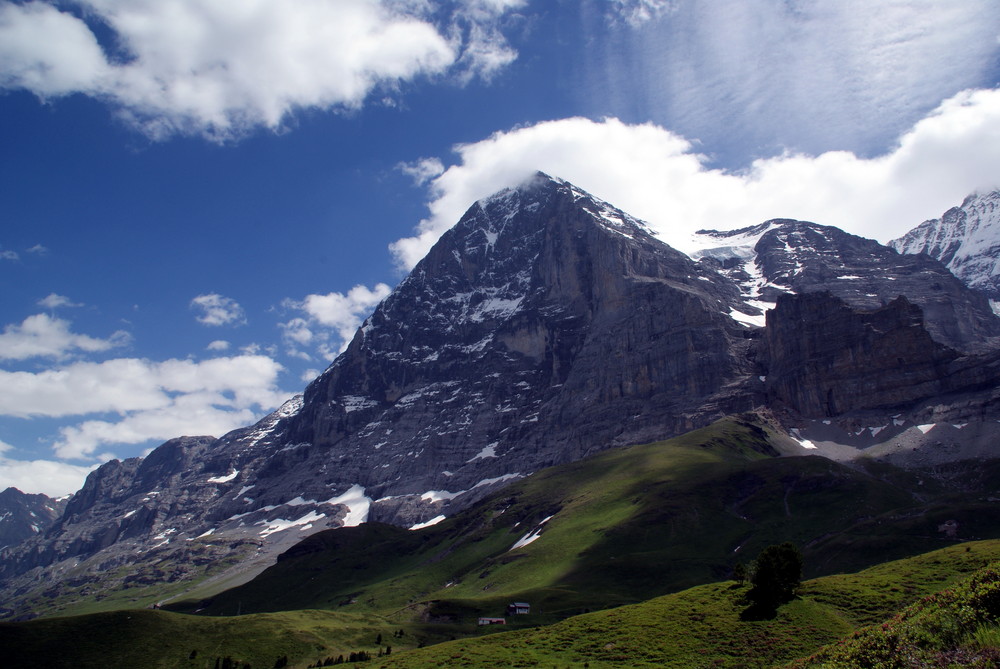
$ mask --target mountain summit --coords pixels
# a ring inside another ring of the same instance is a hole
[[[23,615],[66,593],[70,583],[121,591],[137,585],[184,581],[206,574],[230,586],[254,575],[292,545],[315,532],[377,520],[415,529],[441,520],[514,480],[619,445],[650,442],[689,431],[732,413],[770,409],[791,433],[788,451],[851,459],[873,448],[913,450],[928,442],[907,432],[916,420],[972,423],[969,450],[992,442],[994,390],[1000,383],[1000,354],[990,352],[1000,325],[984,297],[965,287],[936,259],[906,255],[824,225],[779,219],[737,232],[702,232],[704,250],[693,259],[661,242],[633,217],[564,181],[539,173],[524,183],[476,202],[362,325],[344,353],[298,397],[255,425],[222,436],[182,437],[168,441],[144,459],[108,462],[92,474],[48,531],[4,551],[0,571],[9,616]],[[869,441],[859,440],[857,425],[870,426]]]
[[[682,431],[749,405],[724,390],[750,371],[739,351],[744,329],[727,315],[740,296],[722,277],[655,239],[638,220],[564,182],[539,173],[519,188],[505,190],[475,204],[364,324],[343,355],[305,391],[303,411],[289,421],[289,440],[306,444],[324,460],[336,453],[338,478],[348,476],[378,498],[439,493],[450,500],[480,495],[492,480],[524,475],[547,465],[572,460],[610,445],[636,442]],[[330,484],[308,464],[295,472],[296,479],[320,490]]]
[[[942,262],[959,278],[972,287],[982,291],[994,300],[1000,300],[1000,189],[988,193],[969,195],[959,207],[954,207],[945,212],[940,219],[932,219],[924,222],[901,237],[890,241],[888,245],[903,253],[914,254],[923,253]]]

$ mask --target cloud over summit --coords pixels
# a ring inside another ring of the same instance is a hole
[[[733,229],[780,217],[797,218],[840,227],[847,231],[884,242],[960,203],[971,190],[997,188],[1000,182],[995,166],[1000,164],[1000,90],[970,90],[951,97],[899,138],[893,151],[869,159],[847,151],[830,151],[817,155],[789,154],[753,161],[746,170],[730,171],[710,167],[690,141],[653,123],[629,124],[613,118],[596,121],[578,117],[545,122],[497,133],[481,141],[455,146],[456,162],[427,182],[429,215],[421,221],[414,236],[398,240],[390,246],[401,267],[412,268],[446,229],[452,226],[475,201],[502,188],[515,185],[537,169],[565,179],[646,221],[664,241],[684,251],[693,232],[702,228]]]

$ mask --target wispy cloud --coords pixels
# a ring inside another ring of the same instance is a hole
[[[79,307],[84,305],[79,303],[75,303],[68,297],[54,293],[50,293],[49,295],[41,299],[37,303],[38,305],[49,309],[54,309],[66,307]]]
[[[634,28],[640,27],[661,17],[669,11],[676,8],[677,0],[610,0],[610,6],[608,10],[608,15],[612,22],[623,21]]]
[[[792,217],[838,226],[850,232],[887,241],[928,218],[936,217],[975,190],[1000,186],[995,166],[1000,164],[1000,90],[966,91],[948,100],[900,137],[891,153],[868,158],[839,150],[818,155],[790,154],[754,162],[748,169],[735,173],[707,167],[705,158],[684,138],[652,123],[631,125],[612,118],[597,122],[582,118],[563,119],[502,132],[481,141],[456,147],[458,161],[429,183],[429,216],[420,223],[415,236],[396,241],[391,248],[402,266],[410,269],[473,202],[503,187],[517,184],[537,169],[564,178],[648,222],[666,242],[684,250],[693,231],[703,228],[732,228],[755,224],[774,217]]]
[[[516,57],[499,30],[499,17],[524,3],[511,0],[466,0],[446,4],[452,11],[440,12],[428,3],[403,0],[300,0],[296,1],[192,0],[78,0],[67,2],[38,1],[0,4],[0,87],[27,89],[46,99],[79,92],[111,103],[126,119],[156,139],[176,134],[199,134],[219,140],[231,139],[258,127],[279,128],[296,108],[349,109],[361,106],[370,94],[424,76],[488,77]]]
[[[190,304],[191,308],[198,312],[196,320],[203,325],[214,326],[232,325],[237,326],[246,324],[246,318],[244,309],[234,299],[213,293],[200,295],[192,299]]]
[[[994,69],[1000,49],[1000,5],[992,0],[879,2],[848,0],[837,2],[733,2],[729,0],[614,0],[583,0],[581,12],[595,17],[588,24],[588,48],[583,52],[584,84],[580,87],[582,102],[597,113],[655,122],[698,141],[717,163],[732,165],[736,156],[766,157],[786,150],[813,153],[844,149],[868,156],[885,151],[899,134],[946,98],[964,89],[996,85]],[[620,19],[617,26],[600,19],[609,11]]]
[[[431,158],[424,158],[408,163],[404,162],[400,163],[396,166],[399,171],[412,179],[415,185],[419,186],[423,186],[430,180],[439,176],[444,172],[445,168],[442,162],[439,158],[433,157]]]

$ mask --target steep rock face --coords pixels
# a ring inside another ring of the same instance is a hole
[[[66,504],[66,499],[54,499],[42,494],[26,494],[16,488],[10,487],[0,493],[0,550],[13,547],[30,538],[43,533],[61,516]]]
[[[694,254],[704,263],[720,269],[741,286],[744,296],[755,305],[765,309],[772,308],[779,294],[828,292],[854,307],[869,310],[881,308],[902,294],[922,310],[924,325],[935,341],[960,351],[976,351],[991,346],[991,339],[1000,336],[1000,321],[994,315],[987,299],[979,293],[970,290],[941,263],[925,256],[901,254],[875,241],[846,233],[834,227],[784,219],[775,219],[754,227],[731,231],[703,231],[698,234],[700,250]]]
[[[726,392],[727,385],[746,377],[750,370],[742,355],[744,329],[726,315],[739,294],[723,278],[655,239],[634,218],[564,183],[540,174],[532,183],[477,203],[366,322],[342,357],[306,390],[303,409],[291,422],[290,439],[325,451],[338,467],[380,497],[422,493],[429,490],[465,491],[494,478],[526,473],[550,464],[568,461],[607,446],[674,434],[749,403]],[[305,462],[294,475],[307,479],[316,477]]]
[[[88,476],[83,487],[66,503],[64,512],[38,540],[25,542],[13,556],[17,559],[0,562],[0,577],[9,577],[33,568],[82,555],[93,554],[121,541],[147,536],[164,520],[176,514],[181,507],[189,507],[210,501],[211,497],[206,495],[190,501],[190,492],[177,485],[181,474],[197,469],[196,464],[216,439],[209,437],[183,437],[168,441],[144,459],[134,458],[123,461],[113,460],[106,463]]]
[[[921,309],[902,296],[875,310],[853,308],[828,292],[800,295],[784,294],[778,297],[776,308],[767,314],[765,370],[768,399],[772,407],[789,407],[804,417],[831,417],[857,410],[902,408],[920,399],[944,392],[948,365],[960,356],[955,351],[935,342],[924,327]]]
[[[940,218],[925,221],[903,236],[888,242],[889,246],[905,254],[925,254],[942,262],[960,279],[970,287],[980,290],[995,300],[1000,300],[1000,190],[982,194],[973,194],[966,198],[960,206],[949,209]]]

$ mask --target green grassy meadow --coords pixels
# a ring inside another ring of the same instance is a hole
[[[958,610],[992,605],[993,618],[968,614],[977,622],[963,642],[970,647],[998,648],[992,631],[1000,614],[1000,574],[994,566],[984,600],[982,587],[970,588],[962,582],[1000,559],[1000,540],[967,543],[850,574],[829,576],[804,581],[795,600],[780,607],[774,620],[743,620],[746,587],[731,581],[703,585],[635,604],[574,616],[550,625],[502,631],[452,623],[400,623],[381,616],[310,610],[222,617],[195,616],[162,611],[138,610],[0,624],[0,639],[8,666],[86,667],[212,667],[227,657],[243,666],[271,668],[285,661],[289,667],[303,667],[364,649],[374,658],[357,666],[418,669],[431,667],[774,667],[796,662],[795,667],[848,666],[880,666],[855,663],[856,657],[870,657],[871,628],[881,632],[908,606],[920,606],[925,624],[934,602],[944,602]],[[950,589],[963,593],[959,598],[945,594],[927,601],[924,597]],[[980,597],[973,603],[970,592]]]
[[[93,607],[91,614],[0,625],[0,642],[19,666],[116,667],[225,667],[306,667],[362,651],[371,655],[371,667],[533,666],[610,667],[768,667],[806,658],[866,625],[879,624],[922,597],[948,587],[1000,557],[1000,540],[973,541],[1000,537],[1000,513],[990,499],[1000,469],[979,463],[932,473],[907,472],[874,462],[849,467],[818,457],[779,457],[780,437],[761,419],[745,416],[728,419],[668,441],[608,451],[588,459],[538,472],[435,526],[414,532],[376,523],[318,533],[299,543],[253,581],[222,593],[206,593],[162,610],[99,611],[101,607],[136,606],[125,596],[89,602],[82,594],[75,611]],[[743,620],[746,587],[729,580],[736,563],[749,564],[765,546],[786,541],[802,547],[808,580],[773,620]],[[532,614],[510,617],[506,626],[477,627],[478,616],[501,616],[510,601],[530,601]],[[938,530],[947,519],[959,522],[959,535],[950,538]],[[538,539],[515,549],[518,540],[536,533]],[[988,644],[992,630],[984,624],[978,634]]]

